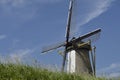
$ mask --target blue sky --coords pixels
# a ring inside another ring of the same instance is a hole
[[[31,63],[35,60],[37,60],[40,64],[51,65],[55,65],[60,66],[62,60],[61,56],[57,54],[57,50],[45,55],[41,55],[41,48],[44,46],[49,45],[60,42],[65,40],[65,35],[67,20],[69,1],[70,0],[0,0],[0,58],[3,62],[7,60],[14,62],[18,61]],[[76,10],[74,11],[76,12],[74,17],[75,23],[73,20],[73,24],[71,36],[72,37],[73,35],[78,37],[79,36],[85,33],[93,30],[97,28],[101,28],[102,30],[101,35],[99,40],[92,44],[97,46],[97,72],[100,73],[111,73],[110,76],[116,76],[120,75],[120,53],[120,49],[119,45],[120,37],[119,38],[120,30],[120,21],[120,9],[119,11],[120,5],[120,1],[118,0],[90,0],[92,1],[86,0],[76,0],[78,1]]]

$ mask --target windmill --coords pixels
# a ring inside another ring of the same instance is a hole
[[[66,38],[65,42],[59,43],[59,44],[46,47],[43,47],[42,52],[43,53],[53,50],[58,49],[56,48],[64,47],[63,56],[62,70],[63,72],[66,64],[66,58],[68,58],[67,71],[71,73],[76,72],[74,73],[78,72],[76,73],[86,72],[92,74],[96,75],[95,74],[95,55],[93,55],[93,52],[91,46],[91,41],[92,43],[95,39],[96,41],[96,37],[94,38],[90,38],[92,37],[99,34],[101,31],[101,29],[98,29],[88,33],[77,38],[73,37],[74,38],[70,39],[70,34],[71,24],[73,9],[73,5],[75,0],[70,0],[70,3],[68,15],[68,19],[66,29]],[[91,51],[91,57],[92,59],[90,60],[89,52]],[[81,68],[79,67],[82,66]],[[68,53],[68,57],[67,55]]]

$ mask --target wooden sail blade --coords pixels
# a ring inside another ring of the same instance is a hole
[[[78,8],[77,4],[77,0],[73,0],[72,9],[71,19],[70,26],[70,37],[71,39],[74,35],[75,37],[75,35],[78,30],[77,31],[78,28],[77,23],[78,21],[77,20],[78,16],[77,11],[78,13],[77,8]]]
[[[98,30],[95,30],[91,32],[79,37],[79,38],[76,39],[76,41],[82,41],[86,42],[90,40],[92,41],[90,42],[92,42],[98,39],[100,35],[101,29],[96,29]]]
[[[73,4],[73,0],[70,0],[69,10],[68,14],[68,18],[66,30],[66,43],[69,41],[70,33],[71,22],[72,18],[72,14]]]
[[[67,53],[67,49],[65,47],[65,52],[63,56],[63,60],[62,67],[62,73],[64,70],[66,61]]]
[[[74,0],[70,0],[69,10],[68,14],[68,18],[66,30],[66,42],[65,51],[63,52],[65,52],[63,57],[62,70],[63,72],[64,70],[64,68],[66,63],[67,49],[69,41],[70,35],[70,30],[72,17],[73,4]]]
[[[52,45],[47,46],[42,48],[42,53],[44,53],[50,51],[51,51],[58,48],[66,45],[65,42],[60,42],[62,43],[59,43]]]

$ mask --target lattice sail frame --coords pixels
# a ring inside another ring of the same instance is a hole
[[[94,42],[99,39],[101,31],[101,29],[97,29],[93,31],[79,37],[73,40],[70,40],[69,43],[72,43],[74,41],[79,41],[88,42],[90,40],[92,42]],[[42,53],[46,52],[57,49],[58,48],[66,46],[65,40],[64,42],[54,44],[54,45],[47,46],[42,48]]]

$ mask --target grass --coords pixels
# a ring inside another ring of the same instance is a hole
[[[104,80],[106,79],[91,77],[93,76],[83,75],[67,74],[66,73],[56,72],[49,71],[49,70],[36,67],[28,66],[29,65],[14,64],[0,64],[0,80]]]

